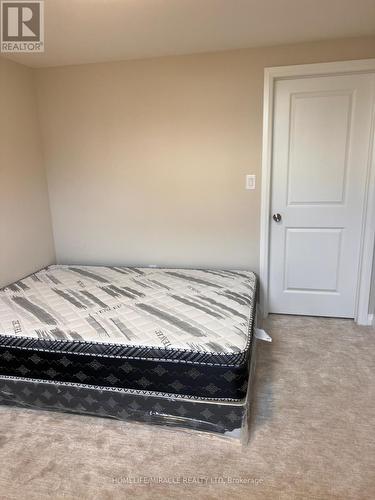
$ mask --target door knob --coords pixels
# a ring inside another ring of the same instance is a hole
[[[276,222],[280,222],[282,218],[281,215],[282,214],[277,213],[275,214],[273,214],[273,220]]]

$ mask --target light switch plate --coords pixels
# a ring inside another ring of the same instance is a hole
[[[254,190],[256,185],[256,176],[254,175],[246,175],[246,181],[245,188],[248,190]]]

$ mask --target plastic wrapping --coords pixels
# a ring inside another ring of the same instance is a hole
[[[133,393],[123,390],[114,390],[110,388],[102,388],[73,384],[61,384],[32,380],[0,377],[0,403],[14,405],[32,409],[55,410],[104,417],[108,417],[126,421],[134,421],[155,424],[182,427],[223,434],[228,433],[239,435],[244,423],[247,413],[246,401],[236,404],[194,400],[154,395],[145,395]]]

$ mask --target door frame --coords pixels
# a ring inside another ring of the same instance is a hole
[[[262,171],[260,247],[260,310],[263,317],[268,316],[269,288],[269,260],[270,226],[271,180],[272,166],[273,123],[274,105],[274,90],[276,81],[282,79],[293,79],[311,76],[346,75],[362,73],[375,73],[375,59],[363,59],[337,62],[287,66],[264,68],[263,128]],[[369,153],[368,153],[366,189],[363,204],[358,281],[356,293],[355,320],[358,324],[369,326],[372,322],[372,316],[369,312],[369,304],[371,288],[371,278],[375,239],[375,93],[374,93]]]

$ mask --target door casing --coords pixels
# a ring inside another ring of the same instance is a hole
[[[293,79],[311,76],[343,75],[361,73],[375,73],[375,59],[359,60],[265,68],[264,75],[263,130],[262,171],[261,216],[260,247],[260,310],[263,317],[268,316],[269,266],[270,218],[271,184],[272,160],[274,89],[276,80],[282,79]],[[368,153],[366,190],[364,198],[361,229],[360,254],[360,262],[356,294],[355,321],[361,325],[369,325],[373,322],[369,310],[369,303],[371,287],[371,277],[375,238],[375,102],[373,102],[371,133],[371,141]]]

